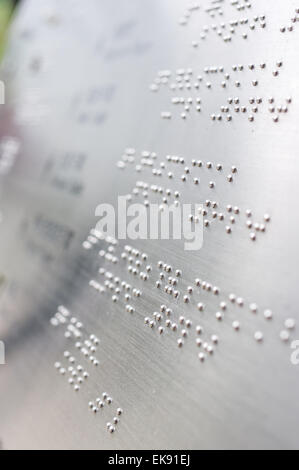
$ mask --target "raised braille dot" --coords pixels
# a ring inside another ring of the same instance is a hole
[[[267,222],[270,222],[271,218],[269,214],[265,214],[264,216],[264,220]]]
[[[202,327],[199,325],[197,325],[196,328],[196,332],[199,336],[202,332]]]
[[[220,312],[216,312],[216,314],[215,315],[217,320],[220,321],[223,319],[223,314]]]
[[[203,362],[204,362],[205,358],[205,354],[201,352],[198,354],[198,356],[200,361]]]
[[[257,342],[259,342],[263,341],[263,336],[262,332],[258,331],[256,333],[255,331],[254,337]]]
[[[257,313],[258,309],[257,305],[255,303],[251,303],[249,307],[250,309],[253,313]]]
[[[270,310],[265,310],[264,313],[264,317],[268,320],[272,319],[273,317],[272,311]]]
[[[292,318],[288,318],[285,322],[284,324],[287,329],[291,329],[290,330],[295,328],[295,320]]]
[[[218,344],[219,340],[219,339],[217,335],[213,335],[212,334],[211,339],[214,344]]]
[[[240,328],[240,323],[238,321],[234,321],[232,324],[233,330],[234,328],[237,332]]]
[[[289,341],[290,336],[288,331],[284,330],[283,329],[280,333],[280,339],[285,342]]]

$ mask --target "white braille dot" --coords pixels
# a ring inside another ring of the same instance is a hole
[[[203,362],[204,362],[205,358],[206,357],[204,353],[200,352],[198,355],[200,361]]]
[[[258,331],[256,333],[255,331],[254,337],[257,342],[261,342],[263,340],[263,336],[262,332]]]
[[[296,324],[294,319],[292,318],[290,318],[286,320],[284,324],[287,329],[293,329],[295,328],[295,324]]]
[[[271,218],[269,214],[265,214],[264,216],[264,220],[267,222],[269,222]]]
[[[197,325],[196,329],[196,333],[199,334],[203,333],[202,332],[202,327],[199,325]]]
[[[258,308],[256,304],[255,303],[251,303],[249,307],[250,309],[253,313],[257,313]]]
[[[217,335],[213,335],[212,334],[211,339],[214,344],[218,344],[219,340],[219,339]]]
[[[265,310],[264,313],[264,317],[268,320],[272,319],[273,317],[272,311],[268,309],[269,310]]]
[[[236,331],[240,329],[240,323],[238,321],[234,321],[232,324],[232,326]]]
[[[215,315],[217,320],[220,321],[223,319],[223,314],[220,312],[216,312],[216,314]]]
[[[280,339],[285,342],[287,342],[289,340],[290,336],[288,331],[284,330],[283,329],[280,333]]]

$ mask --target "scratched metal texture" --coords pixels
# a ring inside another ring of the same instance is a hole
[[[291,340],[299,339],[296,328],[289,331],[290,339],[284,343],[279,337],[287,318],[298,320],[298,118],[299,114],[298,63],[298,25],[292,22],[298,2],[260,0],[240,11],[228,1],[221,2],[223,15],[212,18],[205,10],[212,2],[200,0],[200,11],[194,11],[185,25],[179,25],[189,2],[174,0],[91,0],[81,1],[27,0],[17,9],[0,75],[6,86],[6,104],[0,106],[1,142],[9,136],[19,147],[13,162],[0,177],[1,202],[0,257],[1,291],[0,338],[6,345],[6,366],[0,366],[0,439],[2,448],[107,449],[298,448],[299,388],[299,368],[291,364]],[[97,220],[93,211],[100,202],[116,202],[117,196],[129,193],[137,180],[157,182],[150,172],[138,174],[130,164],[122,171],[116,166],[127,147],[158,153],[158,162],[165,161],[165,155],[181,155],[191,169],[191,159],[224,164],[226,174],[210,176],[206,168],[202,170],[202,189],[163,176],[157,184],[182,192],[182,201],[203,203],[207,199],[239,207],[242,214],[228,235],[225,230],[226,221],[204,230],[204,247],[198,252],[186,253],[180,241],[138,241],[129,243],[148,255],[148,264],[154,266],[147,282],[133,279],[121,261],[112,267],[98,256],[102,241],[92,250],[84,250],[82,243]],[[100,339],[96,354],[100,364],[96,367],[80,356],[79,362],[90,376],[77,393],[53,365],[59,361],[65,364],[64,350],[79,357],[73,342],[64,337],[63,326],[54,329],[49,322],[61,304],[84,324],[84,330]],[[195,75],[208,66],[223,66],[231,75],[227,89],[220,88],[220,77],[204,75],[199,93],[161,89],[156,93],[149,90],[159,70],[193,69]],[[90,279],[100,280],[99,267],[106,268],[142,291],[142,298],[133,300],[135,312],[127,313],[124,302],[112,304],[110,294],[99,294],[89,286]],[[193,322],[183,348],[177,348],[178,331],[160,334],[143,323],[164,304]],[[182,271],[181,296],[178,302],[154,286],[161,270],[156,267],[159,259]],[[250,25],[257,14],[266,27],[243,26],[249,35],[245,40],[237,29],[228,43],[211,30],[212,25],[248,17]],[[207,335],[218,334],[219,343],[203,363],[199,360],[195,329],[200,324]],[[190,111],[186,119],[180,118],[180,109],[171,104],[171,96],[202,96],[202,112]],[[230,95],[244,101],[248,113],[231,111],[233,121],[212,121],[211,114],[218,114]],[[267,213],[272,219],[252,242],[243,212],[250,208],[259,223]],[[114,402],[94,414],[87,405],[106,391]],[[199,278],[221,288],[221,297],[195,289],[194,278]],[[268,99],[275,96],[275,106],[285,105],[288,97],[292,99],[287,112],[270,113]],[[124,410],[113,434],[107,432],[106,423],[114,418],[117,406]],[[263,102],[251,123],[249,97],[261,97]],[[228,306],[221,323],[214,318],[224,296]],[[233,306],[227,298],[232,292],[244,299],[244,307]],[[227,182],[227,169],[235,164],[238,170],[231,185]],[[194,288],[190,303],[183,303],[184,290],[190,285]],[[237,75],[232,72],[232,64],[244,64],[244,69]],[[204,25],[211,27],[206,39],[199,39]],[[262,313],[270,308],[274,318],[268,322]],[[200,313],[195,305],[202,299],[207,308]],[[260,330],[265,338],[259,344],[253,337]],[[249,304],[258,304],[258,314],[250,313]],[[240,321],[240,332],[232,329],[232,321]],[[161,119],[161,112],[171,111],[171,119]],[[217,181],[213,190],[207,186],[210,179]],[[257,64],[254,72],[247,67],[250,63]],[[256,89],[251,85],[254,79],[260,80]],[[214,82],[211,89],[205,88],[208,81]],[[265,72],[258,66],[266,61]]]

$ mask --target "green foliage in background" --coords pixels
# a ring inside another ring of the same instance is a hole
[[[5,38],[7,29],[9,22],[13,9],[13,3],[15,3],[11,0],[0,0],[0,61],[1,59],[4,51],[5,43]]]

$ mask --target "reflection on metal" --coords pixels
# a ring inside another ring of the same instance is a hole
[[[9,365],[0,369],[0,436],[7,448],[298,448],[299,376],[290,347],[298,338],[298,137],[299,93],[298,88],[298,9],[295,1],[214,2],[203,0],[198,7],[182,0],[116,1],[23,1],[13,24],[0,78],[7,85],[5,105],[0,107],[0,210],[2,217],[0,236],[0,270],[6,282],[0,298],[0,336],[9,351]],[[188,215],[190,224],[203,224],[203,246],[199,251],[185,252],[183,240],[126,240],[107,237],[97,229],[96,207],[102,203],[116,204],[119,195],[148,209],[155,202],[161,211],[172,204],[202,204],[200,211]]]

